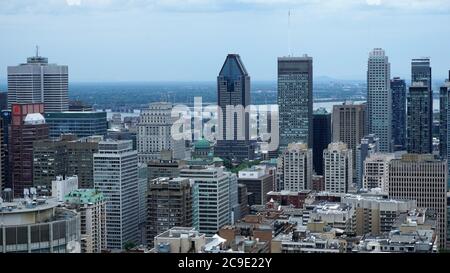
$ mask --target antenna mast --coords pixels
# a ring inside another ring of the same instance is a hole
[[[288,15],[288,43],[289,57],[292,57],[291,46],[291,11],[289,8]]]
[[[36,45],[36,57],[39,57],[39,47],[40,46]]]

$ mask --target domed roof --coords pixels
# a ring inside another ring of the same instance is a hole
[[[43,114],[37,113],[30,113],[29,115],[28,113],[24,120],[24,124],[27,125],[34,125],[45,124],[45,118],[41,115]]]
[[[197,149],[209,149],[211,147],[210,142],[203,138],[202,139],[196,142],[195,141],[194,148]]]

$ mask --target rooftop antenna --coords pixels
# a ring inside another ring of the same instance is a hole
[[[39,47],[40,46],[36,45],[36,57],[39,57]]]
[[[291,46],[291,11],[289,8],[288,15],[288,43],[289,57],[292,57]]]

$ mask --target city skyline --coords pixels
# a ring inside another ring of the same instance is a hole
[[[186,0],[0,0],[0,201],[0,253],[184,253],[237,254],[290,253],[450,253],[450,54],[450,40],[445,28],[450,22],[450,0]],[[175,262],[179,268],[270,268],[270,257],[266,266],[249,265],[251,257],[225,258],[222,265],[215,259],[184,258]],[[172,263],[162,262],[168,270]]]
[[[341,79],[363,80],[368,52],[373,48],[382,47],[391,58],[392,75],[409,79],[409,65],[412,58],[430,57],[435,79],[446,78],[450,58],[444,49],[450,47],[450,38],[443,35],[449,22],[450,4],[445,1],[430,1],[406,0],[390,3],[378,0],[318,1],[263,1],[251,0],[217,1],[139,1],[58,0],[54,1],[1,1],[0,6],[0,30],[5,42],[0,45],[0,83],[6,79],[6,66],[25,62],[26,58],[33,55],[35,44],[40,46],[42,55],[49,58],[49,62],[68,65],[70,69],[71,81],[201,81],[214,80],[217,63],[221,63],[224,54],[239,53],[245,60],[254,81],[276,80],[276,57],[288,56],[290,47],[294,56],[301,56],[306,53],[315,59],[315,75]],[[239,26],[242,30],[238,34],[228,34],[225,30],[229,27],[234,28]],[[290,29],[288,25],[288,10],[291,11]],[[86,63],[96,64],[87,68]],[[423,40],[424,36],[433,38]]]

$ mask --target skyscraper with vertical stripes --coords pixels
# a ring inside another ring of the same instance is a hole
[[[390,88],[390,64],[384,50],[380,48],[376,48],[370,52],[368,62],[367,80],[368,100],[367,99],[369,133],[374,134],[379,138],[379,148],[380,152],[391,152],[392,148],[392,96]]]
[[[49,64],[47,58],[39,56],[37,51],[36,56],[28,58],[26,63],[15,66],[10,66],[7,68],[8,78],[8,106],[10,110],[12,104],[44,103],[44,108],[45,112],[59,112],[68,111],[69,107],[68,90],[68,66],[63,66],[55,64]]]

